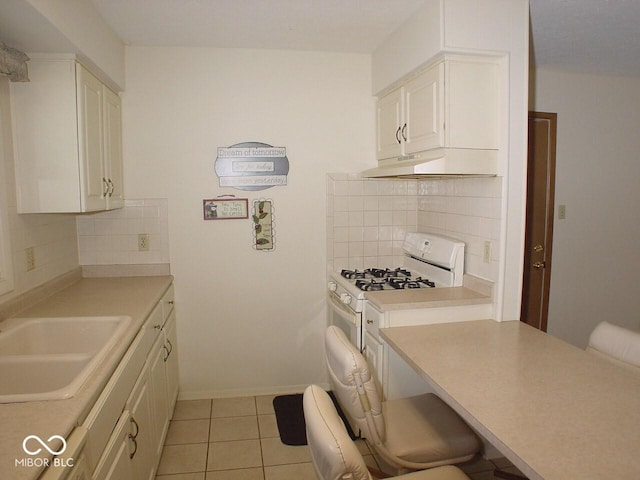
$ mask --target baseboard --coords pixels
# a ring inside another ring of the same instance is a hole
[[[253,396],[283,395],[303,392],[309,384],[303,384],[301,385],[295,385],[272,387],[263,387],[219,390],[193,391],[181,391],[177,400],[194,400],[222,398],[231,398]],[[319,384],[317,385],[326,390],[330,390],[330,384]]]

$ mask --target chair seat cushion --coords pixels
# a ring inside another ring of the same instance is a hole
[[[444,466],[431,469],[414,472],[396,477],[395,478],[406,480],[471,480],[459,468],[452,466]]]
[[[457,459],[453,463],[470,459],[480,450],[481,445],[478,438],[469,427],[450,407],[434,394],[426,394],[417,396],[404,398],[383,402],[382,408],[386,426],[386,438],[384,442],[389,451],[402,459],[413,462],[422,463],[438,462],[447,459]]]

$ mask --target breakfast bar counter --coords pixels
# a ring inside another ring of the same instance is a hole
[[[428,382],[436,393],[531,479],[561,480],[596,479],[637,480],[640,476],[640,375],[620,367],[518,321],[498,322],[491,320],[474,321],[379,329],[384,340]]]

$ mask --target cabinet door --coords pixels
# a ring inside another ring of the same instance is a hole
[[[93,475],[93,480],[137,480],[134,475],[132,462],[130,457],[134,450],[135,446],[130,437],[130,412],[126,409],[120,417],[111,436],[103,455]]]
[[[165,360],[168,356],[168,351],[165,345],[165,337],[161,334],[158,338],[153,347],[150,354],[150,362],[149,366],[151,393],[152,415],[152,421],[155,431],[154,451],[158,459],[161,455],[165,437],[169,426],[169,415],[167,389],[167,379],[165,367]]]
[[[91,475],[89,471],[88,464],[85,456],[81,454],[79,458],[75,460],[74,466],[68,476],[66,480],[91,480]]]
[[[164,328],[165,330],[166,346],[168,353],[165,364],[167,381],[167,388],[168,410],[169,417],[172,418],[174,409],[178,394],[179,388],[178,362],[177,339],[176,320],[175,311],[172,311],[169,318],[166,323]]]
[[[403,139],[405,143],[404,153],[409,154],[425,150],[444,146],[444,122],[443,118],[444,100],[444,64],[440,63],[408,82],[404,88],[406,127],[402,129]]]
[[[103,210],[105,206],[105,185],[103,179],[105,178],[104,163],[103,124],[103,84],[83,67],[79,63],[76,67],[77,87],[79,161],[81,188],[81,207],[83,211]]]
[[[119,96],[107,88],[103,86],[104,100],[104,147],[105,175],[107,195],[107,209],[121,208],[124,204],[123,177],[122,140],[121,109],[121,101]]]
[[[135,450],[132,454],[131,460],[136,480],[153,480],[157,461],[155,446],[155,433],[153,429],[152,418],[151,394],[149,383],[149,372],[147,367],[145,366],[127,403],[126,408],[131,411],[130,426],[130,433],[135,444]]]
[[[377,158],[382,159],[396,157],[403,154],[401,135],[404,115],[402,97],[403,93],[403,89],[398,89],[379,99],[377,103]]]
[[[376,379],[379,393],[382,399],[383,389],[383,344],[369,332],[365,332],[365,345],[364,356]]]

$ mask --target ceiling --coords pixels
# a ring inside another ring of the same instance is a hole
[[[420,8],[425,0],[91,0],[102,15],[125,43],[133,45],[184,46],[207,47],[287,49],[361,53],[370,53],[409,17]]]
[[[613,75],[640,76],[640,1],[636,0],[530,0],[531,26],[534,62],[538,66],[546,66],[587,73],[595,73]]]
[[[359,53],[371,53],[396,29],[422,6],[425,0],[90,0],[110,26],[125,43],[131,45],[286,49]],[[536,65],[580,72],[616,75],[640,76],[640,0],[530,0],[533,57]],[[39,51],[44,53],[69,49],[68,40],[52,30],[52,26],[44,22],[26,27],[19,19],[27,17],[30,11],[26,0],[0,0],[0,40],[27,52]]]

